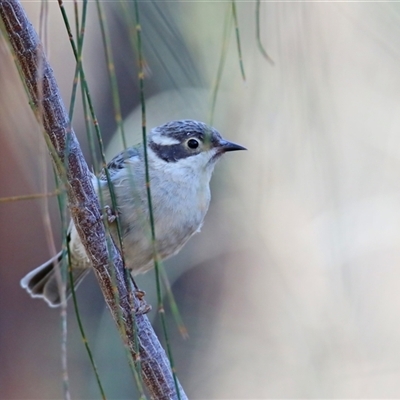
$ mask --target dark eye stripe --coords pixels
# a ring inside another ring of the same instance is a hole
[[[178,160],[190,157],[199,153],[199,152],[188,151],[182,144],[170,145],[163,145],[157,144],[153,142],[149,142],[149,146],[156,154],[160,158],[167,162],[177,162]]]

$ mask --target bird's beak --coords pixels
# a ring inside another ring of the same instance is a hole
[[[242,150],[247,150],[246,148],[238,144],[224,140],[221,140],[219,146],[220,151],[223,152],[235,151]]]

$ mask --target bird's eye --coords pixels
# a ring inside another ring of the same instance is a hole
[[[198,148],[199,144],[199,142],[195,139],[191,139],[189,140],[188,140],[187,144],[190,149],[194,149]]]

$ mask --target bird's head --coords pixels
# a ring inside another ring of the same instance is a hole
[[[190,120],[179,120],[170,122],[153,129],[149,135],[148,144],[149,147],[161,162],[201,170],[201,169],[212,170],[216,162],[222,154],[230,151],[245,150],[243,146],[224,140],[216,129],[212,128],[201,122]]]

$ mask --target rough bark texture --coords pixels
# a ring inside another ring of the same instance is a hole
[[[27,89],[31,101],[39,119],[43,121],[44,130],[55,150],[51,152],[54,163],[60,176],[66,179],[66,186],[71,214],[85,248],[92,263],[104,297],[125,343],[129,347],[134,360],[141,360],[142,378],[152,397],[158,399],[178,399],[168,359],[155,334],[147,317],[139,313],[135,316],[137,329],[139,354],[136,353],[134,323],[130,299],[133,298],[135,311],[144,305],[130,290],[125,283],[123,262],[115,245],[109,246],[111,255],[108,253],[107,240],[97,197],[91,182],[91,174],[88,168],[73,130],[69,123],[68,115],[63,104],[53,72],[46,58],[37,35],[19,2],[15,0],[0,0],[0,13],[7,35]],[[180,399],[187,399],[183,390],[180,386]],[[114,280],[118,293],[119,302],[116,301]],[[114,267],[115,273],[110,272]],[[114,273],[115,279],[111,279]]]

